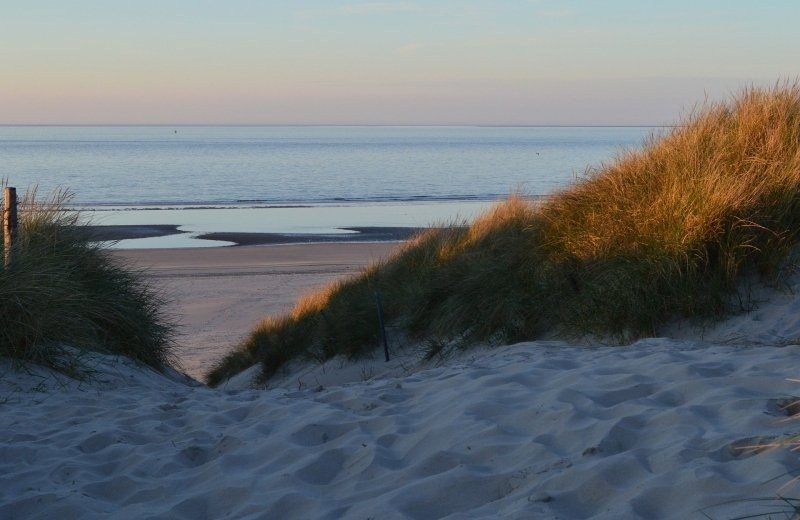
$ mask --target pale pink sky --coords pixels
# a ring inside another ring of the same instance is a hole
[[[214,1],[9,1],[0,6],[0,124],[76,123],[163,124],[629,124],[653,125],[669,123],[705,97],[722,98],[749,84],[769,84],[798,75],[796,64],[800,43],[793,21],[800,19],[798,2],[692,1],[659,2],[612,0],[608,2],[548,1],[394,2],[298,1],[292,2]]]

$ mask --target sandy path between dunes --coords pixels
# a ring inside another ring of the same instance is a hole
[[[754,290],[754,310],[700,329],[677,323],[669,337],[643,339],[629,346],[588,348],[557,341],[541,341],[470,351],[442,363],[414,364],[397,356],[398,363],[347,363],[339,358],[286,371],[269,390],[211,389],[167,370],[161,373],[115,356],[88,354],[81,361],[92,377],[80,382],[32,365],[21,371],[0,359],[0,519],[34,518],[307,519],[371,518],[406,520],[449,519],[644,520],[727,519],[770,512],[773,518],[791,518],[790,507],[777,496],[799,497],[800,456],[787,447],[767,448],[797,441],[800,422],[787,419],[799,394],[797,359],[800,354],[800,276],[794,275],[786,291]],[[260,314],[289,306],[296,292],[353,270],[391,245],[332,245],[131,252],[123,257],[150,267],[152,279],[177,297],[172,308],[186,320],[184,361],[197,369],[217,353],[208,332],[228,331],[225,346],[243,334]]]
[[[120,250],[112,252],[115,256],[138,267],[147,269],[148,276],[157,288],[163,290],[170,300],[167,311],[180,322],[178,357],[185,372],[198,379],[229,349],[244,337],[260,319],[268,315],[286,312],[300,295],[339,277],[355,273],[368,264],[383,257],[399,244],[385,243],[337,243],[207,248]]]
[[[553,342],[526,343],[472,354],[459,361],[405,376],[299,391],[279,389],[226,392],[186,383],[108,355],[85,358],[96,372],[93,381],[71,381],[35,367],[16,372],[0,361],[0,518],[162,519],[354,519],[419,520],[438,519],[647,520],[728,519],[772,511],[772,518],[790,518],[777,495],[798,496],[798,485],[789,483],[800,470],[800,458],[786,447],[760,452],[747,447],[784,441],[797,432],[797,421],[787,421],[781,406],[797,390],[795,366],[800,347],[741,347],[649,338],[629,347],[580,348]],[[772,501],[748,502],[762,496]]]

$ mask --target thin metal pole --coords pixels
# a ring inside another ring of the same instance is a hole
[[[17,234],[18,219],[17,218],[17,201],[16,188],[12,187],[5,187],[4,191],[3,222],[4,252],[4,265],[7,266],[12,262],[12,246]]]
[[[386,363],[390,360],[387,337],[383,318],[383,314],[380,296],[380,291],[376,289],[375,294],[375,298],[379,325],[383,343],[385,358]]]

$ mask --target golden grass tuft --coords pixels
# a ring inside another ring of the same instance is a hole
[[[592,334],[623,341],[650,334],[667,321],[676,318],[713,319],[742,308],[745,297],[736,291],[743,274],[751,271],[774,279],[797,240],[800,227],[800,90],[797,83],[782,82],[770,89],[749,88],[727,103],[709,103],[697,109],[671,130],[650,136],[641,147],[587,172],[586,178],[538,203],[516,196],[498,204],[471,224],[427,231],[400,247],[395,255],[361,274],[303,298],[288,316],[263,321],[240,348],[223,360],[207,377],[213,385],[232,376],[231,359],[238,356],[244,365],[262,362],[266,379],[288,360],[303,356],[325,359],[338,354],[356,356],[378,346],[373,291],[380,290],[388,323],[408,337],[434,345],[466,345],[479,341],[503,342],[537,338],[546,333],[573,336]]]
[[[19,206],[19,234],[13,245],[13,260],[7,265],[0,264],[0,356],[20,361],[28,361],[70,371],[79,365],[80,350],[91,350],[124,355],[155,367],[162,367],[175,363],[172,351],[173,325],[161,312],[163,302],[158,294],[149,287],[136,272],[117,262],[100,246],[92,242],[77,213],[66,208],[71,196],[62,190],[45,199],[38,199],[34,190],[25,195]]]

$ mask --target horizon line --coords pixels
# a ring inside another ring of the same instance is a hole
[[[175,127],[468,127],[491,128],[665,128],[679,126],[674,124],[567,124],[475,124],[463,123],[459,124],[437,123],[291,123],[0,123],[0,127],[164,127],[168,128]]]

